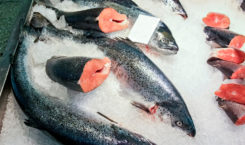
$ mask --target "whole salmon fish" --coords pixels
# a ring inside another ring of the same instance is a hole
[[[182,129],[190,136],[195,136],[196,132],[194,124],[184,101],[178,91],[164,74],[144,53],[136,46],[131,41],[124,39],[111,39],[107,38],[93,39],[88,39],[81,36],[74,36],[66,31],[62,31],[52,28],[48,30],[50,30],[55,36],[64,33],[75,40],[83,44],[95,44],[106,56],[110,58],[112,65],[111,69],[118,78],[120,80],[135,91],[140,93],[144,101],[149,102],[149,104],[154,104],[153,108],[157,108],[155,110],[159,112],[160,116],[164,115],[167,112],[171,114],[172,125]]]

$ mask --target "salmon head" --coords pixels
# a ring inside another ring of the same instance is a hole
[[[182,103],[177,101],[171,100],[172,101],[162,102],[156,105],[158,105],[160,110],[160,112],[166,112],[166,110],[169,112],[172,126],[180,129],[187,133],[189,136],[194,137],[196,133],[196,130],[193,121],[189,112],[185,104]],[[165,111],[163,111],[164,109]]]
[[[160,21],[158,26],[149,43],[149,46],[154,47],[152,48],[158,52],[160,52],[166,54],[175,54],[177,53],[179,49],[177,44],[171,32],[167,26],[161,21]]]

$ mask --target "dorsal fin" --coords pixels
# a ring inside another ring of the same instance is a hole
[[[134,101],[130,103],[137,108],[138,108],[144,111],[149,114],[150,114],[149,108],[147,108],[144,104],[137,102]]]

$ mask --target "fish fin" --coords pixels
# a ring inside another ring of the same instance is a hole
[[[99,115],[113,123],[118,124],[117,122],[111,119],[105,115],[100,112],[97,112],[98,115],[99,113]]]
[[[137,108],[141,109],[141,110],[145,111],[145,112],[150,114],[150,112],[148,108],[148,106],[147,108],[144,104],[137,102],[134,101],[130,103]]]
[[[34,121],[31,119],[26,119],[24,122],[25,125],[27,126],[41,130],[45,130],[43,128]]]
[[[137,108],[138,108],[146,112],[147,113],[152,115],[156,113],[158,109],[158,105],[156,104],[155,104],[152,106],[148,107],[145,105],[141,103],[133,101],[133,102],[130,103]]]

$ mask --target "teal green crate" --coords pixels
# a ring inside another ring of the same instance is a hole
[[[6,81],[12,60],[14,56],[16,48],[18,44],[20,37],[21,31],[27,19],[33,1],[31,0],[1,0],[0,3],[0,97],[3,91],[4,85]]]

